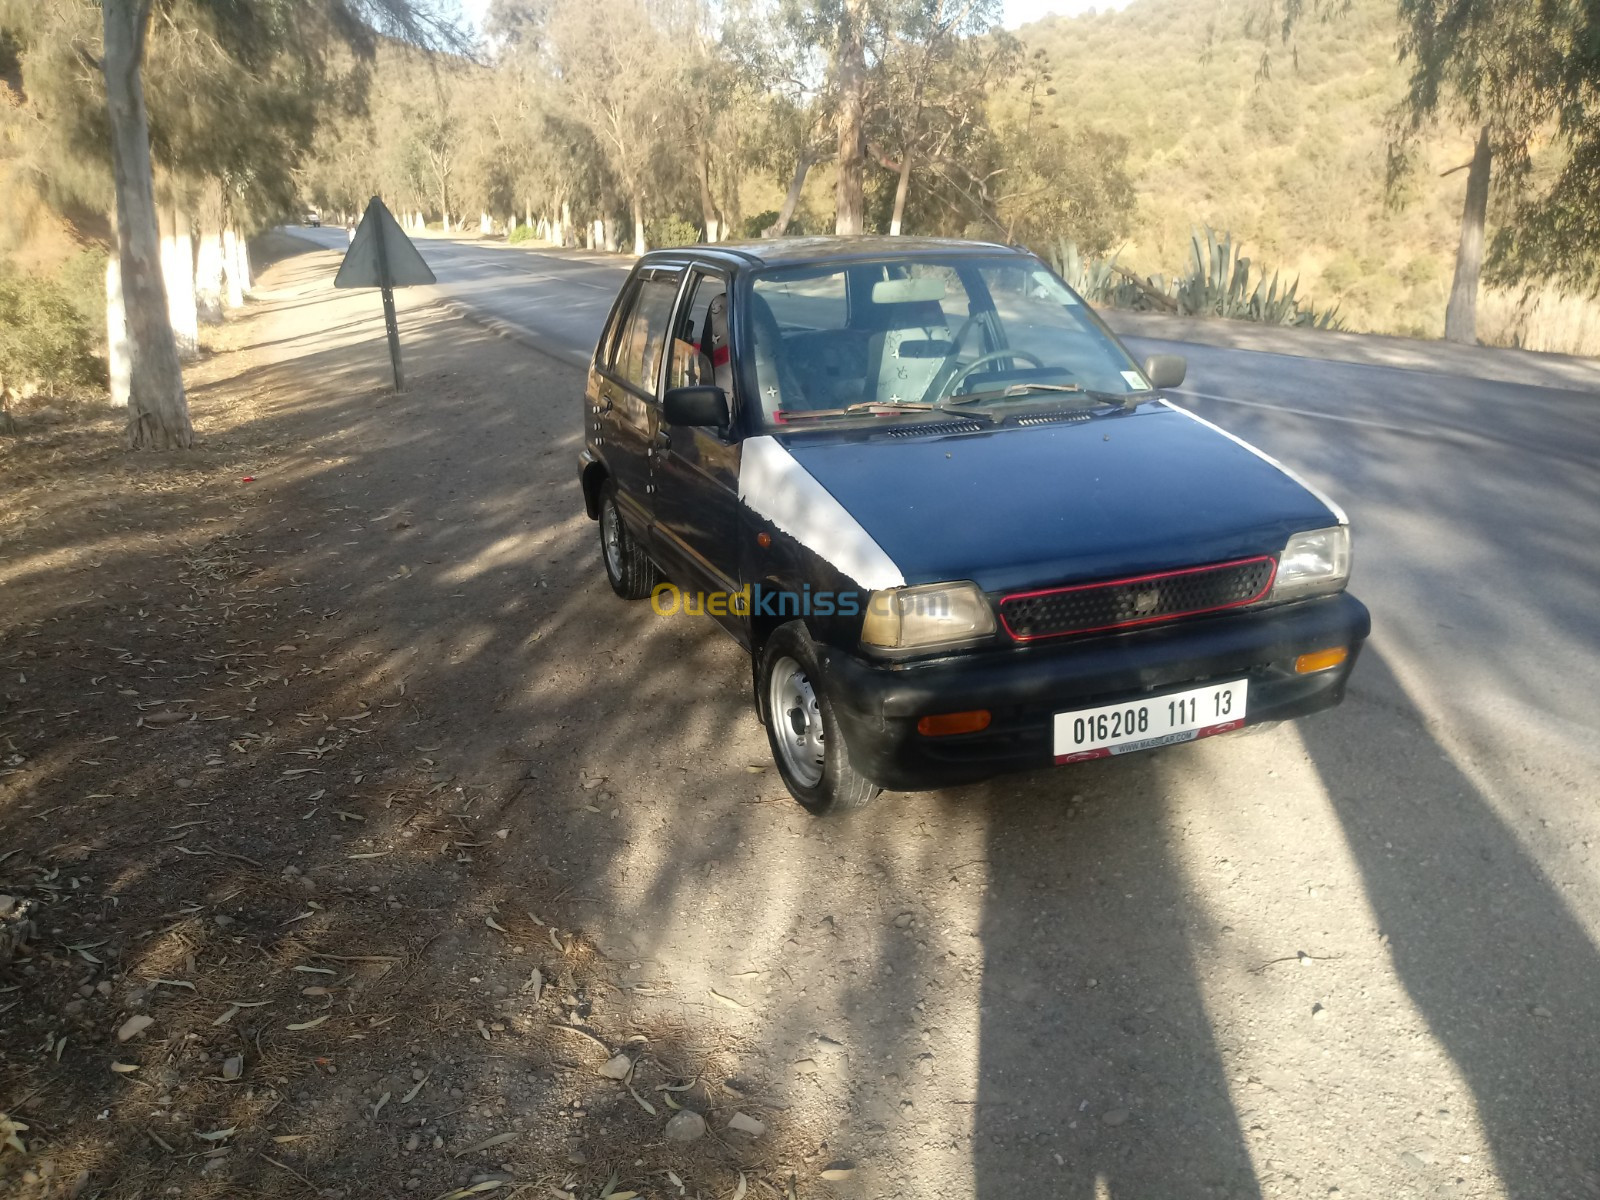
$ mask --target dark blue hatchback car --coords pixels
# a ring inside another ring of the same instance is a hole
[[[1183,359],[1161,355],[1138,364],[1081,299],[1033,255],[997,245],[937,240],[824,238],[694,247],[645,255],[619,294],[589,371],[580,473],[588,514],[598,520],[606,575],[619,596],[713,617],[752,652],[756,702],[786,786],[809,809],[860,807],[884,787],[917,789],[1167,745],[1309,713],[1338,703],[1370,625],[1366,608],[1344,591],[1352,562],[1347,521],[1338,507],[1263,453],[1161,397],[1183,379]]]

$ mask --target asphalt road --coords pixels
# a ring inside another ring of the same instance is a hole
[[[964,926],[982,949],[973,993],[953,982],[919,1036],[974,1041],[928,1053],[943,1084],[953,1063],[969,1074],[941,1101],[936,1086],[894,1073],[856,1097],[851,1110],[893,1164],[874,1179],[885,1196],[902,1170],[906,1195],[1063,1196],[1459,1195],[1540,1198],[1600,1194],[1600,670],[1600,399],[1579,366],[1559,374],[1516,364],[1483,379],[1438,347],[1423,347],[1406,368],[1325,359],[1310,334],[1300,355],[1129,337],[1134,352],[1175,351],[1190,359],[1182,403],[1278,457],[1345,505],[1355,530],[1355,590],[1373,609],[1375,631],[1343,708],[1269,733],[919,798],[894,816],[908,837],[971,845],[988,878],[980,896],[962,898],[959,867],[949,867],[948,895],[920,894],[947,939]],[[424,238],[441,295],[518,326],[562,362],[584,362],[626,266],[619,261]],[[653,953],[694,941],[662,914]],[[965,1134],[951,1138],[944,1103],[970,1105]],[[704,950],[707,971],[737,969],[732,947]],[[329,247],[343,243],[342,230],[294,230]],[[839,1029],[845,1017],[814,1012],[812,1030]]]

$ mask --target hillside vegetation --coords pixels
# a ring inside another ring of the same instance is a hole
[[[1191,231],[1203,224],[1235,234],[1255,263],[1301,277],[1300,293],[1323,305],[1336,302],[1350,329],[1430,337],[1441,335],[1467,173],[1440,174],[1469,160],[1474,136],[1463,129],[1439,128],[1424,146],[1424,158],[1391,197],[1385,187],[1389,113],[1404,92],[1406,72],[1395,51],[1399,29],[1393,0],[1355,0],[1340,17],[1304,23],[1289,47],[1247,31],[1240,4],[1227,0],[1136,0],[1123,11],[1044,20],[1019,31],[1029,51],[1044,50],[1052,67],[1054,94],[1039,96],[1049,118],[1112,130],[1129,140],[1127,167],[1139,196],[1130,234],[1117,262],[1145,273],[1180,273],[1189,261]],[[1483,340],[1586,353],[1600,352],[1600,318],[1592,306],[1549,295],[1535,312],[1518,315],[1516,297],[1486,296],[1479,332]],[[994,103],[1022,108],[1024,98],[1008,93]]]

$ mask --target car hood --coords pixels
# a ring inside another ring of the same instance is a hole
[[[1165,404],[1149,404],[1129,412],[1027,426],[1007,425],[980,432],[918,435],[911,429],[873,431],[869,436],[795,435],[780,438],[789,455],[826,490],[895,565],[908,585],[970,578],[986,591],[1003,591],[1154,572],[1281,551],[1291,533],[1337,524],[1342,518],[1321,498],[1263,454],[1182,410]]]

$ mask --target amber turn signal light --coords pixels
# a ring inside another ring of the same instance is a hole
[[[1345,662],[1349,653],[1347,647],[1336,647],[1300,655],[1295,659],[1295,672],[1301,674],[1315,673],[1338,666]]]
[[[991,724],[991,713],[987,710],[976,710],[964,712],[927,716],[920,719],[917,724],[918,732],[926,736],[941,736],[977,732],[985,729]]]

